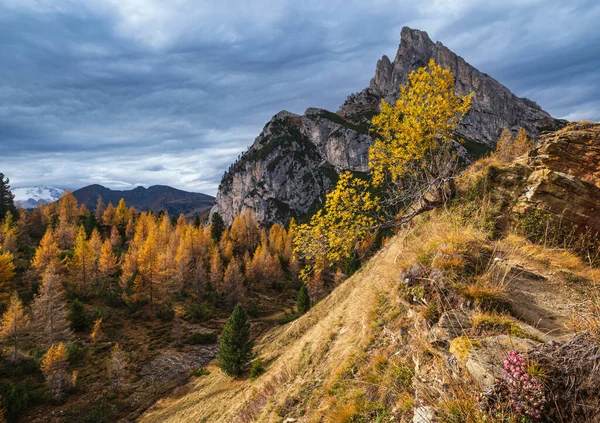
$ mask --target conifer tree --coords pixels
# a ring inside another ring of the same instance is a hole
[[[243,284],[244,280],[242,271],[241,270],[239,262],[237,258],[233,258],[229,263],[224,274],[223,280],[223,284],[225,289],[229,294],[232,304],[232,305],[237,303],[241,300],[243,293]]]
[[[115,391],[119,391],[122,384],[122,380],[124,375],[127,363],[126,356],[117,342],[111,351],[111,354],[107,366],[108,375],[112,380],[114,384],[113,386]]]
[[[217,291],[221,291],[223,278],[223,266],[220,253],[218,247],[212,247],[210,254],[210,272],[209,276],[211,284]]]
[[[529,152],[533,147],[533,141],[529,138],[525,129],[521,127],[518,132],[513,144],[513,157],[519,157]]]
[[[241,304],[238,303],[227,321],[224,329],[221,335],[220,346],[217,358],[219,367],[229,376],[236,376],[240,375],[252,358],[252,353],[253,343],[250,337],[250,323],[247,315]]]
[[[58,203],[58,212],[60,221],[68,224],[73,225],[77,224],[79,212],[78,204],[77,201],[71,192],[67,190],[62,195]]]
[[[59,340],[66,340],[71,338],[72,334],[67,317],[68,312],[66,307],[64,290],[53,266],[47,268],[43,276],[42,282],[39,293],[34,299],[32,307],[32,324],[33,334],[40,338],[44,342],[51,344]]]
[[[88,328],[89,322],[89,316],[82,302],[76,299],[71,303],[71,309],[69,315],[69,319],[71,322],[71,328],[76,331],[80,331]]]
[[[103,332],[101,326],[103,318],[99,318],[94,321],[94,322],[90,336],[91,343],[95,343],[100,341],[103,337]]]
[[[499,160],[503,162],[507,162],[511,160],[512,156],[512,152],[514,141],[513,137],[510,130],[506,129],[503,129],[499,138],[497,142],[496,147],[495,155]]]
[[[130,212],[123,198],[121,198],[116,209],[115,214],[115,224],[120,226],[125,227],[131,217]]]
[[[117,258],[113,251],[111,243],[109,240],[105,240],[101,248],[101,252],[98,265],[99,274],[102,279],[105,280],[114,276],[117,270],[118,265]]]
[[[302,315],[306,313],[310,308],[310,299],[308,291],[306,284],[303,284],[299,291],[297,299],[297,310],[300,315]]]
[[[106,208],[101,196],[99,196],[94,210],[94,214],[98,222],[101,222]]]
[[[72,259],[69,262],[67,266],[71,274],[76,292],[82,295],[89,295],[92,286],[91,281],[93,274],[93,270],[95,266],[95,253],[87,239],[85,228],[81,226],[76,237],[75,246]]]
[[[0,335],[3,339],[7,340],[13,344],[13,362],[17,361],[18,338],[22,335],[29,322],[29,318],[16,291],[11,296],[10,301],[0,324]]]
[[[56,269],[60,266],[60,250],[56,241],[55,234],[49,226],[46,232],[41,240],[34,257],[32,261],[32,266],[37,270],[39,274],[43,274],[47,268],[52,267]]]
[[[17,210],[14,203],[14,195],[11,191],[10,182],[9,178],[5,178],[4,174],[0,173],[0,222],[4,219],[7,212],[10,212],[13,216],[17,216]]]
[[[110,241],[113,248],[117,248],[121,243],[121,237],[118,229],[116,225],[113,225],[111,229]]]
[[[14,258],[13,254],[9,252],[3,252],[0,249],[0,303],[4,303],[10,294],[11,288],[11,281],[15,274],[15,266],[13,262]]]
[[[68,365],[66,348],[62,342],[57,345],[53,344],[44,356],[40,367],[45,378],[47,385],[52,392],[53,396],[56,401],[60,401],[65,392],[69,389],[70,383],[68,372]]]
[[[218,212],[214,212],[211,217],[211,236],[214,242],[218,243],[220,240],[225,229],[225,224],[221,216]]]
[[[19,236],[19,228],[17,224],[11,211],[7,211],[7,212],[0,228],[0,249],[5,251],[12,252],[13,254],[17,252],[17,240]]]
[[[71,223],[67,220],[60,219],[55,231],[55,236],[59,247],[65,250],[71,249],[74,246],[78,230],[76,224]]]
[[[111,226],[115,224],[116,222],[116,210],[112,203],[109,203],[104,212],[101,221],[103,226]]]

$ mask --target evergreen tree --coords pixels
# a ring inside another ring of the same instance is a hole
[[[80,331],[86,329],[89,324],[89,317],[84,305],[77,298],[71,303],[71,310],[69,316],[71,323],[71,328],[76,331]]]
[[[16,291],[12,295],[7,309],[2,317],[0,329],[0,336],[5,339],[12,341],[14,349],[13,356],[13,361],[16,362],[17,358],[17,354],[18,338],[22,333],[29,322],[29,318]]]
[[[310,308],[310,299],[308,291],[306,284],[303,284],[299,291],[297,299],[297,310],[300,315],[302,315],[306,313]]]
[[[253,343],[250,338],[250,323],[248,320],[248,316],[242,306],[238,303],[229,318],[221,335],[220,348],[217,357],[219,366],[228,376],[238,376],[246,367],[252,357],[252,353]]]
[[[17,216],[17,210],[14,203],[14,195],[11,191],[10,182],[9,178],[5,178],[4,174],[0,173],[0,221],[2,221],[7,213],[7,212],[11,212],[13,216]]]
[[[225,229],[225,224],[221,216],[218,212],[214,212],[211,217],[211,237],[217,244],[220,240],[223,233]]]

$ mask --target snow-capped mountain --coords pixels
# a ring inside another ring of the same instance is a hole
[[[64,191],[63,189],[46,186],[35,186],[33,187],[27,187],[15,188],[11,190],[15,197],[15,204],[19,207],[30,209],[37,207],[42,203],[47,204],[58,200]]]

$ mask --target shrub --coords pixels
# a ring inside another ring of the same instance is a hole
[[[261,376],[265,371],[265,368],[263,363],[261,359],[259,357],[252,365],[250,371],[250,376],[251,380],[254,380]]]
[[[207,375],[211,374],[209,373],[211,372],[201,366],[200,368],[196,368],[191,370],[191,375],[197,377]]]
[[[170,321],[174,319],[175,315],[175,313],[171,302],[168,302],[160,306],[156,313],[156,315],[160,320],[165,321]]]
[[[192,345],[204,345],[213,344],[217,342],[217,335],[214,333],[194,333],[187,339],[186,343]]]
[[[71,328],[76,331],[85,330],[89,325],[89,316],[82,302],[76,299],[72,302],[69,318],[71,322]]]
[[[183,318],[190,321],[201,321],[206,318],[209,314],[209,310],[207,305],[205,302],[201,302],[191,301],[184,304]]]
[[[70,364],[75,364],[81,361],[85,355],[86,347],[79,341],[75,341],[68,344],[66,348],[67,358]]]
[[[504,378],[503,382],[507,389],[509,398],[510,405],[517,413],[535,420],[541,419],[543,411],[545,407],[546,399],[544,387],[542,381],[536,376],[532,376],[528,371],[527,361],[522,357],[518,351],[510,351],[504,361],[504,365],[503,372]]]
[[[30,395],[27,389],[24,385],[15,385],[9,382],[0,383],[0,407],[5,410],[5,416],[8,422],[17,422],[22,413],[31,405],[31,400]]]

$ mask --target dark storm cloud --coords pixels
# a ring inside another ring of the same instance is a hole
[[[508,2],[492,7],[478,1],[441,1],[414,7],[411,2],[376,0],[372,2],[214,1],[179,1],[176,5],[159,0],[103,0],[80,2],[69,0],[0,0],[0,168],[17,185],[48,184],[75,188],[93,182],[115,187],[160,183],[213,194],[225,169],[253,140],[270,117],[283,108],[300,114],[309,106],[337,109],[347,95],[367,86],[377,59],[384,54],[394,57],[403,24],[423,29],[485,72],[491,74],[514,91],[535,100],[557,117],[600,119],[598,68],[600,32],[594,27],[600,18],[600,8],[590,1],[572,2],[548,1]]]

